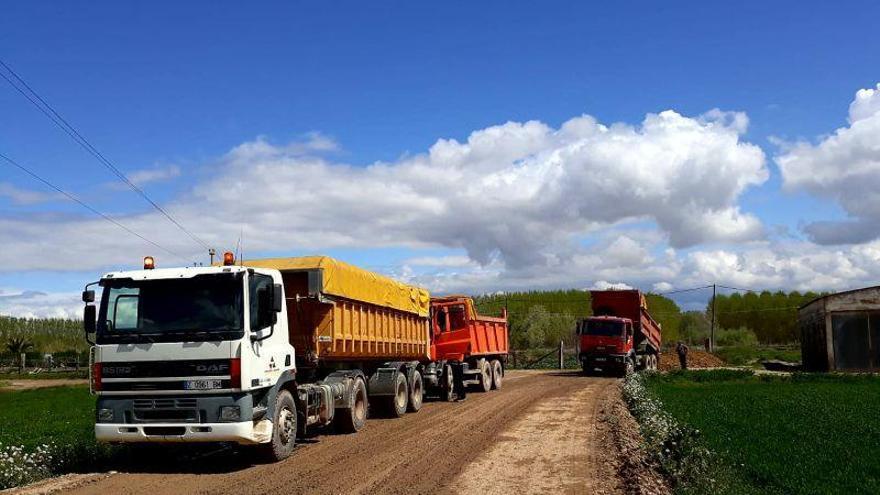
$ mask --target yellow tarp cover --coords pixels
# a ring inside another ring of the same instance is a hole
[[[310,270],[319,269],[323,271],[323,292],[328,294],[417,314],[421,316],[428,316],[429,312],[430,296],[427,290],[419,287],[408,285],[390,278],[326,256],[309,256],[305,257],[276,258],[255,260],[246,260],[242,264],[250,267],[276,269],[280,271],[295,270]]]

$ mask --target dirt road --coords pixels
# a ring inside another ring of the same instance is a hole
[[[615,455],[596,416],[616,392],[616,381],[608,378],[583,377],[573,373],[510,372],[502,390],[484,394],[472,394],[462,403],[427,402],[421,412],[398,419],[371,419],[364,430],[354,435],[322,434],[301,444],[291,458],[277,464],[251,465],[244,454],[226,451],[191,460],[179,459],[145,467],[141,472],[122,472],[78,486],[67,493],[90,494],[129,494],[234,493],[238,494],[359,493],[618,493],[622,491],[611,458]]]
[[[23,380],[13,380],[6,382],[6,385],[0,388],[15,390],[28,390],[33,389],[54,387],[67,386],[87,385],[89,383],[87,379],[25,379]]]

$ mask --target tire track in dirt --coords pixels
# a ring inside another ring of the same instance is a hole
[[[615,380],[566,374],[511,372],[503,390],[483,394],[471,393],[466,401],[458,403],[427,402],[421,412],[398,419],[371,419],[363,431],[350,435],[323,434],[300,445],[289,459],[275,464],[251,465],[247,463],[247,453],[223,453],[198,460],[194,466],[159,465],[151,468],[153,472],[124,472],[77,488],[69,492],[79,494],[148,494],[215,493],[260,494],[273,492],[294,494],[307,493],[447,493],[457,491],[455,479],[473,463],[489,455],[498,443],[509,437],[507,430],[520,423],[523,418],[555,413],[557,403],[566,403],[569,410],[582,409],[594,422],[596,409],[603,396],[617,384]],[[593,434],[588,428],[576,432],[585,436]],[[587,448],[608,448],[602,445],[587,444]],[[568,427],[556,421],[553,428]],[[586,471],[600,473],[583,466]]]

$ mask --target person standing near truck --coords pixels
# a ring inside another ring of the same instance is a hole
[[[680,366],[682,370],[687,370],[687,357],[689,349],[688,346],[679,340],[676,346],[676,351],[678,355]]]

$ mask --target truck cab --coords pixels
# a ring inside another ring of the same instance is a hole
[[[596,369],[607,370],[611,369],[621,372],[631,371],[635,360],[633,345],[633,323],[631,319],[612,316],[596,316],[579,321],[576,329],[577,339],[577,351],[585,373]]]
[[[95,435],[100,442],[174,442],[225,441],[243,444],[266,444],[284,456],[287,442],[291,450],[296,430],[297,406],[288,404],[285,420],[276,424],[276,398],[286,389],[288,395],[296,396],[294,349],[289,343],[283,285],[279,271],[228,266],[157,269],[149,256],[143,270],[110,272],[84,290],[86,338],[93,344],[90,383],[97,397]],[[96,301],[94,286],[99,286],[100,298]]]

